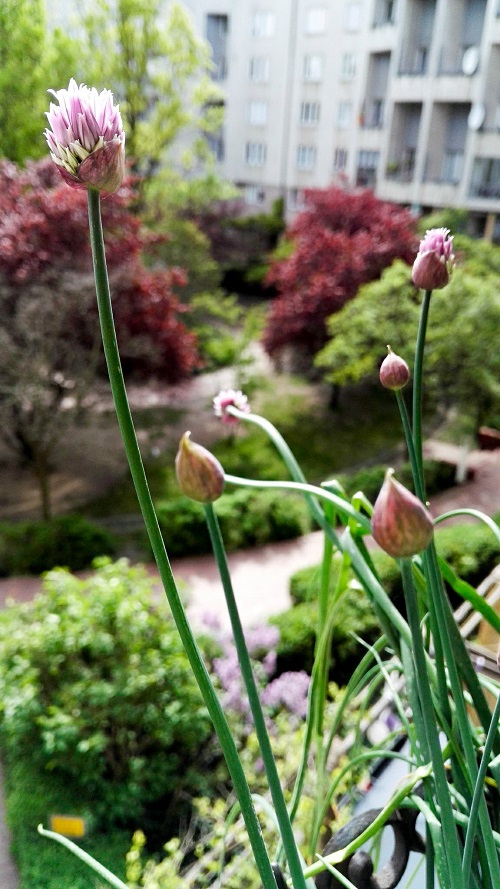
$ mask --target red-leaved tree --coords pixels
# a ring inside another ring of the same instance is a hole
[[[43,516],[50,516],[49,482],[56,448],[68,425],[77,418],[95,378],[103,363],[89,243],[86,193],[63,184],[51,160],[35,163],[22,170],[8,162],[0,162],[0,363],[0,434],[20,460],[34,472],[39,484]],[[125,370],[137,375],[156,375],[171,383],[189,375],[199,362],[195,336],[183,325],[182,316],[185,310],[175,293],[186,282],[182,270],[145,266],[143,254],[154,245],[155,237],[146,231],[131,210],[134,193],[129,185],[102,201],[103,221],[118,338],[123,350]]]
[[[413,217],[409,211],[397,205],[379,200],[371,190],[347,190],[336,186],[325,190],[311,190],[306,193],[306,209],[300,213],[286,231],[285,236],[294,246],[288,258],[274,260],[266,280],[279,292],[273,302],[264,336],[264,345],[270,355],[277,355],[285,346],[291,346],[309,359],[325,344],[327,337],[325,320],[356,295],[361,284],[377,279],[385,268],[398,258],[410,263],[415,255],[417,244]]]

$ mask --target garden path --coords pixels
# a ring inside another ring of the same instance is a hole
[[[259,549],[247,550],[229,554],[229,564],[243,624],[249,627],[289,607],[288,579],[297,569],[317,563],[321,559],[322,541],[321,532],[315,532],[297,540],[267,545]],[[438,515],[455,508],[466,506],[479,509],[491,515],[500,513],[500,449],[495,451],[473,451],[467,455],[467,467],[474,470],[473,478],[461,485],[434,497],[430,505],[433,514]],[[175,578],[189,589],[188,613],[195,625],[201,624],[206,613],[218,619],[223,627],[228,625],[224,600],[215,566],[211,555],[173,560],[172,565]],[[0,772],[0,889],[17,889],[16,871],[9,851],[9,838],[3,810],[1,776]],[[40,587],[38,578],[11,578],[0,581],[0,608],[9,597],[19,601],[29,601]],[[459,448],[437,442],[427,442],[426,456],[449,460],[459,465],[463,455]],[[148,566],[148,570],[157,578],[155,566]]]

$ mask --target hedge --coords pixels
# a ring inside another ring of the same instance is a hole
[[[465,523],[437,529],[435,535],[437,551],[451,566],[458,575],[472,585],[477,586],[491,571],[500,560],[500,545],[490,530],[484,525]],[[314,566],[297,571],[290,580],[290,592],[292,600],[295,604],[316,600],[319,588],[319,567]],[[376,570],[385,589],[393,599],[398,598],[402,591],[399,569],[394,559],[377,549],[371,554]]]
[[[114,537],[108,532],[78,515],[68,515],[44,521],[28,521],[14,524],[8,523],[0,523],[0,576],[9,576],[33,574],[37,575],[56,566],[61,566],[76,571],[90,567],[96,557],[104,555],[113,555],[117,549]]]
[[[273,541],[292,539],[307,533],[313,527],[307,505],[299,496],[286,494],[281,491],[260,491],[245,487],[223,495],[216,503],[215,507],[227,551],[260,545]],[[184,497],[157,504],[158,521],[170,556],[193,555],[211,552],[210,542],[205,523],[203,506]]]

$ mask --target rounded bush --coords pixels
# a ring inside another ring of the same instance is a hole
[[[106,816],[106,821],[139,822],[146,803],[168,797],[169,807],[183,790],[200,792],[207,784],[207,760],[210,750],[211,726],[174,624],[165,608],[156,607],[152,598],[152,582],[145,571],[122,560],[115,565],[105,560],[91,577],[83,581],[61,568],[46,575],[42,592],[30,603],[12,606],[0,614],[0,735],[8,749],[29,749],[43,767],[66,776],[93,797],[95,816]]]

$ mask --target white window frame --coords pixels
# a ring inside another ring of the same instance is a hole
[[[247,107],[248,123],[253,126],[265,126],[268,121],[268,102],[265,100],[250,100]]]
[[[351,101],[342,100],[337,104],[336,121],[336,126],[341,129],[346,129],[350,127],[352,122],[352,112],[353,106]]]
[[[357,65],[357,57],[355,53],[351,52],[346,52],[341,56],[340,73],[340,79],[343,81],[350,81],[355,78]]]
[[[315,7],[310,7],[306,10],[305,21],[305,33],[308,35],[320,35],[326,33],[327,19],[327,8],[324,6],[317,6]]]
[[[257,83],[267,83],[269,80],[269,58],[266,56],[251,57],[249,63],[249,77],[252,82]]]
[[[253,13],[252,24],[252,36],[255,37],[264,38],[273,37],[275,30],[275,16],[273,12],[267,11],[258,11]]]
[[[304,82],[316,83],[321,82],[323,78],[324,57],[320,54],[316,54],[308,54],[304,56],[303,76]]]
[[[342,171],[347,168],[348,156],[348,149],[341,147],[336,147],[334,153],[333,168],[337,171]]]
[[[299,117],[300,123],[303,126],[313,127],[318,125],[320,116],[320,102],[302,101],[300,107],[300,113]]]
[[[251,167],[261,167],[265,164],[267,152],[267,148],[266,143],[249,141],[245,146],[245,163]]]
[[[344,27],[346,31],[355,32],[359,30],[361,25],[361,3],[357,0],[351,0],[346,5],[344,11]]]
[[[314,168],[316,163],[317,151],[316,147],[311,145],[298,145],[296,153],[296,166],[298,170],[307,171],[312,171]]]
[[[245,185],[245,203],[250,206],[262,206],[265,202],[265,190],[260,185],[254,184]]]

